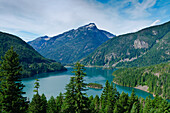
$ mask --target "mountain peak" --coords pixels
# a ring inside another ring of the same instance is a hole
[[[95,23],[89,23],[88,25],[84,25],[88,28],[96,27]]]
[[[88,24],[80,27],[77,29],[87,29],[88,30],[97,29],[96,25],[94,24],[96,23],[90,23]]]
[[[46,34],[45,36],[40,37],[40,39],[46,40],[46,41],[50,39],[50,36],[49,38]]]

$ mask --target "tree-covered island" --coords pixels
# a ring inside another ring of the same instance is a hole
[[[102,89],[104,87],[100,84],[96,83],[89,83],[88,82],[87,87],[97,89]]]

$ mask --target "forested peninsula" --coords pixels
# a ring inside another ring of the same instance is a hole
[[[146,91],[153,94],[154,95],[159,95],[167,99],[170,99],[170,87],[167,86],[170,86],[170,62],[166,63],[155,65],[144,67],[139,67],[141,68],[136,67],[132,68],[123,68],[115,71],[113,74],[115,77],[113,80],[114,83],[124,86],[133,87]]]

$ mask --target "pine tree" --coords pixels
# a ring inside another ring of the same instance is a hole
[[[136,105],[138,103],[139,105],[139,102],[138,97],[135,96],[135,92],[134,89],[133,89],[130,97],[128,101],[129,107],[129,111],[131,111],[133,105],[136,101]],[[134,104],[134,106],[135,106],[135,105]]]
[[[106,113],[112,113],[113,111],[114,101],[115,103],[114,97],[115,93],[113,89],[113,82],[111,82],[111,85],[110,83],[108,94],[107,101],[106,105],[105,110]]]
[[[105,84],[105,86],[101,95],[101,107],[100,112],[104,112],[105,111],[105,107],[107,110],[106,106],[107,104],[108,98],[108,94],[110,85],[108,81],[108,79]]]
[[[86,88],[86,84],[84,83],[84,79],[83,79],[86,74],[84,73],[85,69],[83,65],[79,63],[76,63],[74,67],[74,69],[73,73],[75,73],[75,102],[76,112],[79,113],[85,112],[87,107],[87,103],[86,99],[87,101],[86,93],[84,92],[82,92],[87,90]]]
[[[29,106],[29,111],[32,113],[41,113],[42,111],[41,98],[41,97],[38,93],[34,95],[31,102]]]
[[[55,100],[53,96],[51,96],[51,97],[48,101],[47,109],[47,113],[57,113],[57,108]]]
[[[35,84],[34,89],[35,87],[34,93],[35,91],[38,95],[38,90],[40,86],[39,84],[39,80],[38,79],[34,79],[37,81],[33,84]]]
[[[11,113],[23,113],[26,111],[27,107],[26,97],[21,96],[26,93],[22,91],[24,87],[24,86],[21,81],[21,74],[22,68],[20,65],[18,56],[16,52],[15,53],[12,46],[11,49],[10,49],[5,53],[4,57],[0,58],[3,60],[0,63],[0,76],[1,80],[0,85],[0,97],[1,109],[0,111]]]
[[[60,92],[59,96],[57,96],[56,100],[56,104],[57,108],[56,106],[58,112],[60,113],[61,111],[62,113],[61,109],[63,102],[63,96],[61,92]]]
[[[33,97],[31,102],[29,106],[29,111],[32,113],[38,113],[43,112],[42,108],[42,104],[41,97],[38,92],[38,90],[40,86],[38,81],[40,80],[36,79],[36,82],[33,84],[35,84],[34,88],[36,89],[33,91],[37,93],[33,96]]]
[[[47,107],[47,100],[45,95],[43,94],[42,93],[41,100],[41,107],[42,113],[46,113],[47,109],[46,111]]]
[[[131,110],[130,113],[139,113],[139,109],[137,105],[139,103],[135,102],[133,105]]]
[[[72,113],[76,111],[75,108],[75,80],[74,82],[75,78],[73,77],[72,76],[68,85],[67,83],[65,90],[66,88],[66,93],[64,93],[65,97],[64,102],[62,108],[63,106],[62,110],[63,108],[64,113]]]
[[[152,105],[151,99],[147,97],[145,103],[145,105],[143,109],[143,113],[149,113]]]
[[[120,111],[118,112],[122,113],[125,112],[128,112],[128,106],[129,108],[128,103],[128,98],[129,100],[128,94],[127,94],[123,92],[121,93],[123,94],[121,94],[119,99],[117,103],[116,103],[118,111],[119,109]]]
[[[98,113],[99,110],[99,108],[100,102],[99,97],[100,96],[96,95],[93,101],[94,101],[95,109]]]
[[[92,94],[89,98],[88,105],[89,105],[88,109],[89,108],[90,113],[96,113],[94,101],[93,96]]]

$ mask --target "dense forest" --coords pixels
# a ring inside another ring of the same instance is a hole
[[[75,76],[71,78],[69,84],[65,86],[66,92],[64,94],[60,93],[55,99],[53,96],[47,101],[45,94],[40,95],[38,91],[40,86],[37,78],[35,84],[34,90],[35,94],[30,102],[22,95],[26,93],[22,91],[24,87],[21,81],[21,73],[22,67],[20,66],[19,59],[17,53],[13,51],[13,48],[7,51],[0,64],[0,80],[1,78],[0,87],[0,112],[5,113],[154,113],[170,113],[170,104],[165,100],[160,97],[156,96],[153,100],[149,97],[145,99],[141,98],[138,98],[135,94],[134,90],[132,91],[131,96],[123,92],[120,95],[115,86],[113,88],[113,83],[110,84],[107,80],[100,98],[97,94],[94,98],[93,96],[88,97],[86,94],[86,85],[88,85],[84,83],[84,77],[86,74],[84,73],[85,69],[83,65],[79,63],[75,63],[73,74],[74,72]]]
[[[24,79],[24,77],[29,77],[34,75],[38,73],[48,72],[61,71],[62,71],[66,70],[62,64],[53,60],[45,58],[42,56],[36,51],[28,44],[20,38],[16,36],[6,33],[0,32],[0,56],[4,56],[5,52],[12,47],[13,47],[14,51],[19,55],[19,60],[21,64],[23,70],[21,75]],[[2,60],[1,57],[0,60]]]
[[[135,68],[137,67],[131,68],[123,68],[115,71],[113,74],[115,77],[113,81],[120,85],[125,86],[131,87],[135,87],[140,85],[144,86],[145,85],[149,87],[148,90],[151,93],[161,95],[161,96],[167,98],[165,99],[170,99],[170,66],[170,62],[156,65],[149,66],[147,67]]]

